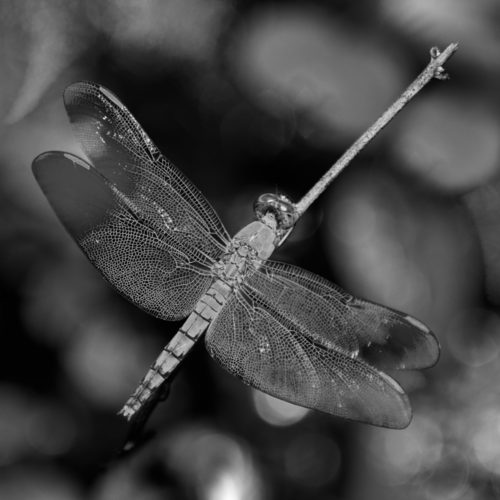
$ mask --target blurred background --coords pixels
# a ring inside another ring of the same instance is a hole
[[[500,110],[499,3],[494,0],[396,0],[244,2],[233,0],[16,0],[0,1],[0,283],[2,326],[0,357],[0,496],[1,500],[320,499],[358,500],[487,499],[500,497]],[[436,368],[397,376],[411,396],[415,417],[407,430],[395,431],[358,424],[281,403],[248,388],[218,367],[200,344],[185,361],[166,402],[158,408],[148,426],[156,434],[133,455],[117,459],[128,426],[115,414],[178,325],[154,320],[119,297],[96,272],[60,225],[34,180],[30,168],[33,157],[46,150],[79,151],[63,109],[62,92],[67,84],[83,79],[99,82],[117,94],[168,158],[178,165],[212,203],[231,234],[253,219],[252,203],[260,193],[280,191],[297,201],[348,146],[390,104],[427,63],[431,46],[444,47],[455,40],[461,47],[446,67],[452,79],[432,82],[311,207],[276,257],[319,273],[357,295],[411,313],[434,329],[442,345],[442,357]]]

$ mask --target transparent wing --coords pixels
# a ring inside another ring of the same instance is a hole
[[[66,110],[84,150],[95,168],[75,156],[62,153],[46,153],[37,158],[33,165],[35,175],[59,217],[90,259],[108,280],[130,300],[154,315],[164,319],[180,319],[189,313],[210,283],[209,270],[222,254],[229,238],[216,213],[198,190],[176,167],[163,157],[124,105],[108,90],[96,84],[81,82],[68,86],[64,95]]]
[[[357,355],[378,368],[385,369],[417,369],[431,366],[437,362],[440,350],[438,341],[432,332],[423,324],[411,316],[380,305],[356,298],[325,279],[306,270],[283,263],[267,261],[246,283],[267,307],[285,317],[298,326],[311,341],[328,349],[339,349],[351,355]]]
[[[287,318],[249,288],[243,287],[231,297],[212,324],[206,334],[206,348],[217,362],[232,374],[240,378],[246,383],[264,392],[295,404],[319,410],[342,417],[387,427],[400,428],[407,426],[411,418],[411,411],[407,396],[396,382],[361,359],[339,348],[327,347],[325,342],[315,342],[312,336],[307,334],[302,325]]]
[[[217,258],[220,251],[207,232],[201,232],[199,225],[190,218],[193,210],[185,208],[185,212],[164,214],[154,197],[142,196],[143,185],[139,184],[126,195],[112,182],[83,160],[67,153],[49,152],[37,157],[33,163],[33,171],[41,187],[61,221],[92,262],[117,290],[138,306],[163,319],[180,319],[191,312],[199,298],[208,288],[213,280],[208,269]]]
[[[230,239],[216,213],[201,193],[172,163],[166,160],[129,111],[111,91],[97,84],[88,82],[78,82],[67,87],[64,94],[64,101],[67,113],[83,149],[95,168],[108,179],[125,195],[140,207],[150,206],[148,216],[164,226],[166,222],[186,234],[184,244],[195,247],[199,245],[212,257],[220,255],[220,251]]]

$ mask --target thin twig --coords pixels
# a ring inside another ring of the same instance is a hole
[[[431,58],[430,62],[422,72],[401,95],[352,145],[339,159],[319,180],[299,202],[295,204],[297,215],[299,218],[315,200],[352,160],[395,116],[428,82],[434,78],[441,79],[449,78],[443,68],[444,64],[458,48],[458,43],[451,43],[443,52],[439,52],[438,48],[434,47],[430,50]]]

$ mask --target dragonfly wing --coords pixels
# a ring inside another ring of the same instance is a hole
[[[325,279],[301,268],[278,262],[267,261],[246,283],[259,296],[265,306],[276,311],[301,328],[312,341],[331,349],[339,348],[353,355],[358,355],[366,361],[380,369],[417,369],[431,366],[438,361],[440,348],[438,341],[432,332],[421,322],[406,314],[374,303],[356,298]]]
[[[275,397],[303,406],[346,418],[392,428],[402,428],[408,425],[411,418],[411,411],[407,396],[396,382],[361,359],[350,355],[344,350],[325,347],[323,344],[314,342],[311,336],[306,335],[301,325],[292,321],[262,301],[261,297],[245,286],[232,295],[206,333],[207,350],[221,366],[248,384]]]
[[[59,218],[90,260],[113,285],[120,292],[138,306],[163,319],[179,319],[189,314],[200,297],[209,287],[212,280],[206,267],[216,258],[214,249],[208,244],[205,253],[202,243],[197,250],[193,246],[195,241],[203,236],[191,234],[191,229],[177,229],[180,220],[166,221],[161,225],[161,219],[151,217],[151,200],[142,200],[139,194],[127,196],[118,187],[90,165],[76,156],[59,152],[48,152],[37,157],[32,164],[35,176]]]
[[[64,93],[64,101],[67,113],[83,149],[95,168],[114,184],[123,193],[144,209],[148,209],[148,217],[156,220],[162,226],[167,220],[179,231],[184,231],[184,245],[188,244],[196,248],[202,248],[211,257],[220,255],[220,250],[230,239],[215,211],[201,193],[180,170],[164,157],[128,110],[111,91],[97,84],[89,82],[78,82],[67,87]]]

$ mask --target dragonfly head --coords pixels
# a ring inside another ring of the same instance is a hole
[[[269,219],[269,215],[272,215],[276,225],[274,229],[276,236],[276,246],[281,245],[293,228],[298,218],[298,216],[295,205],[289,198],[282,194],[274,194],[268,193],[259,196],[254,205],[254,211],[258,220],[266,224]]]
[[[269,212],[273,214],[276,220],[278,229],[287,230],[294,226],[298,218],[295,206],[284,194],[271,194],[267,193],[260,196],[254,203],[254,211],[258,220],[262,220]]]

